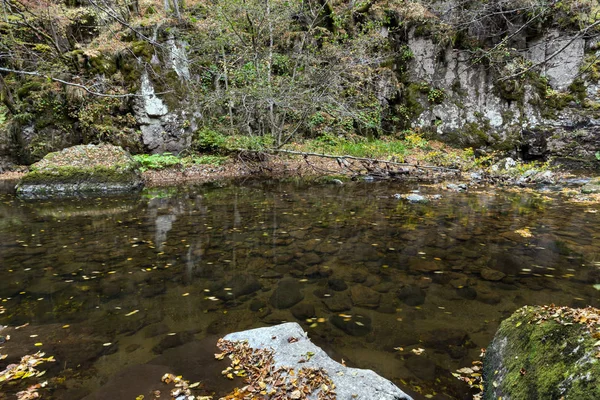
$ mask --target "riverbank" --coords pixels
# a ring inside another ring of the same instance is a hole
[[[146,187],[156,187],[251,179],[321,179],[338,183],[351,180],[381,180],[426,182],[446,188],[447,183],[462,183],[468,186],[497,185],[513,187],[517,190],[545,185],[564,186],[564,194],[575,201],[600,202],[600,196],[594,193],[582,194],[578,188],[590,180],[586,172],[582,173],[539,162],[523,162],[495,153],[491,154],[475,155],[472,149],[456,149],[435,141],[429,141],[415,135],[398,141],[377,140],[373,142],[352,143],[345,141],[326,144],[315,140],[287,146],[282,150],[242,150],[222,149],[227,155],[197,154],[179,157],[170,154],[149,156],[143,155],[134,156],[142,165],[142,176]],[[15,166],[12,171],[0,173],[0,184],[4,191],[9,191],[28,171],[28,166]]]

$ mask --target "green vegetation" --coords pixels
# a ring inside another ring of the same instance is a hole
[[[387,139],[385,140],[371,140],[358,136],[351,139],[340,137],[322,136],[320,138],[308,141],[303,144],[302,148],[308,151],[338,155],[346,155],[359,157],[382,158],[395,158],[402,161],[408,152],[407,141]]]
[[[443,87],[432,76],[415,80],[411,66],[415,59],[408,32],[433,41],[441,51],[430,62],[440,65],[446,48],[468,49],[473,67],[484,66],[500,98],[516,102],[522,110],[529,86],[536,88],[531,100],[549,117],[573,101],[589,110],[599,110],[600,105],[587,100],[584,82],[598,80],[598,58],[589,50],[581,72],[582,80],[574,84],[568,93],[551,91],[532,63],[513,48],[512,36],[504,27],[526,25],[528,37],[539,37],[549,29],[559,28],[598,34],[598,6],[594,0],[475,2],[449,18],[435,13],[428,2],[392,0],[368,1],[351,6],[343,2],[267,0],[169,1],[147,0],[134,6],[116,2],[100,7],[93,3],[39,1],[34,4],[11,2],[5,6],[5,19],[0,26],[0,51],[12,55],[0,61],[0,118],[19,162],[30,164],[48,153],[79,143],[112,143],[135,153],[144,153],[150,147],[144,125],[157,122],[158,116],[146,115],[138,97],[142,74],[146,74],[156,93],[172,113],[161,123],[166,137],[193,136],[192,147],[180,150],[229,152],[242,148],[257,150],[311,140],[331,142],[331,138],[346,138],[333,150],[361,154],[381,154],[386,147],[395,157],[406,152],[393,143],[425,111],[443,103],[457,104],[465,91],[459,84]],[[454,145],[492,146],[496,144],[483,118],[457,131]],[[144,160],[152,168],[196,162],[167,160]],[[445,121],[435,119],[430,123],[432,132]],[[476,140],[460,140],[465,131]]]
[[[149,155],[143,154],[133,156],[133,159],[141,165],[140,170],[143,172],[147,170],[160,170],[173,167],[182,168],[194,165],[210,164],[211,165],[222,165],[227,159],[227,157],[215,155],[196,155],[180,157],[167,152],[166,153]]]

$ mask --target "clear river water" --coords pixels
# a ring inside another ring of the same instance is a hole
[[[213,365],[214,341],[226,333],[288,321],[298,321],[316,343],[348,366],[372,369],[417,398],[469,399],[469,387],[452,376],[453,371],[472,364],[491,340],[500,322],[522,305],[547,304],[600,307],[600,215],[597,206],[566,203],[557,190],[518,193],[489,187],[458,194],[415,183],[348,183],[341,186],[300,182],[262,182],[149,189],[135,196],[85,200],[21,201],[6,191],[0,195],[0,325],[9,325],[10,338],[0,349],[10,357],[0,361],[0,370],[23,355],[43,351],[57,360],[41,366],[50,385],[44,389],[43,399],[135,399],[142,387],[160,386],[160,374],[170,371],[192,381],[203,379],[205,388],[220,394],[232,384],[219,375],[224,363]],[[392,196],[418,189],[424,194],[443,194],[441,199],[425,204],[409,204]]]

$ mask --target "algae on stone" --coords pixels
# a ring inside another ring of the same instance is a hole
[[[566,307],[544,306],[527,306],[518,310],[509,318],[502,322],[492,342],[486,352],[484,363],[484,399],[579,399],[600,399],[600,349],[598,341],[600,334],[599,316],[600,310],[590,307],[583,309],[573,309]]]
[[[17,194],[24,198],[44,198],[93,194],[102,194],[121,193],[139,189],[143,185],[139,166],[131,156],[122,148],[110,145],[81,145],[68,148],[61,151],[51,153],[38,162],[32,165],[29,173],[24,176],[17,187]]]

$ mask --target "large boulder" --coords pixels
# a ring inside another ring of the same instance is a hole
[[[312,385],[316,387],[309,398],[323,398],[383,400],[411,400],[411,398],[392,383],[370,370],[349,368],[333,360],[321,349],[312,343],[298,323],[286,323],[270,327],[254,329],[230,334],[224,337],[225,343],[219,342],[222,348],[243,350],[238,356],[243,357],[253,353],[264,361],[273,363],[270,374],[277,376],[275,382],[282,383],[282,376],[297,377],[299,391],[302,377],[307,377],[307,385]],[[266,376],[260,375],[258,384],[262,385],[266,383],[269,390],[269,374]],[[246,368],[261,371],[270,365],[251,365]],[[294,396],[301,394],[292,392],[281,398],[301,398]],[[294,370],[296,372],[280,375],[277,370]],[[235,359],[238,355],[235,350],[232,355]],[[315,385],[315,379],[319,379],[319,384]],[[332,397],[332,389],[337,397]],[[249,376],[251,382],[253,377]],[[276,385],[281,387],[286,385]]]
[[[600,399],[600,310],[590,307],[583,309],[549,306],[527,306],[518,310],[509,318],[502,322],[491,344],[487,349],[484,361],[484,399],[583,399]]]
[[[111,145],[79,145],[46,155],[43,159],[31,166],[30,172],[25,175],[17,186],[17,194],[23,198],[44,198],[107,194],[116,194],[138,190],[143,186],[141,175],[137,164],[127,152],[119,147]]]

